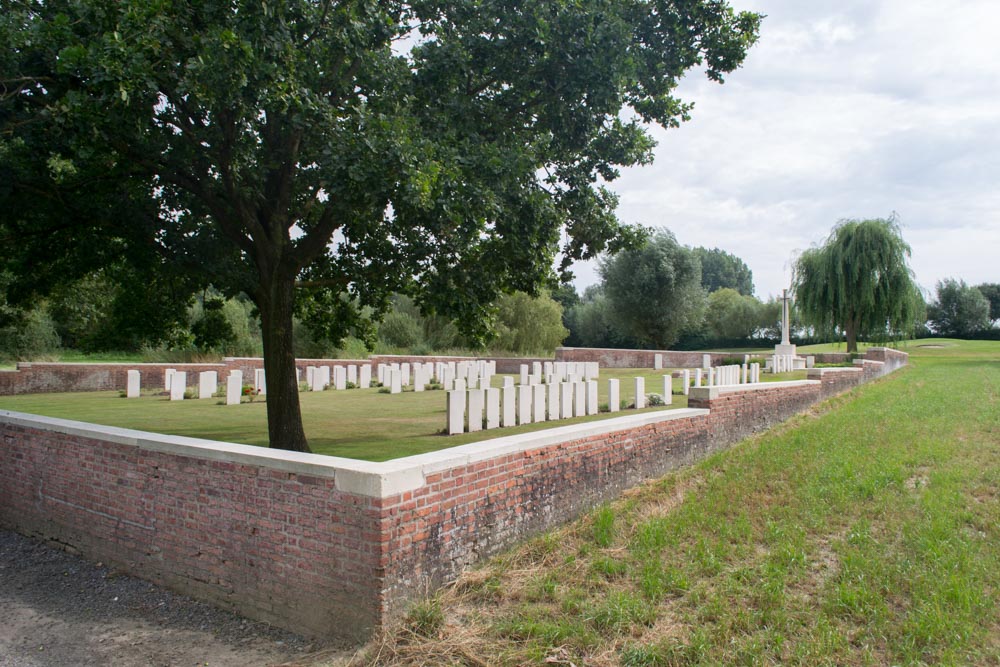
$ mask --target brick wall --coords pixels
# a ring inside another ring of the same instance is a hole
[[[561,347],[556,350],[555,357],[557,361],[588,362],[599,362],[602,368],[653,368],[655,355],[662,354],[664,367],[683,368],[702,368],[704,354],[710,354],[713,365],[719,363],[722,359],[740,355],[728,353],[709,353],[684,351],[619,349],[607,348],[575,348]]]
[[[889,362],[864,360],[854,368],[814,369],[809,380],[738,387],[692,389],[688,408],[630,415],[484,441],[383,463],[374,463],[118,429],[0,411],[0,525],[74,547],[87,555],[175,589],[297,632],[359,639],[402,614],[408,603],[454,577],[466,566],[521,539],[572,518],[629,487],[777,423],[814,402],[892,370]],[[906,356],[884,355],[897,364]]]

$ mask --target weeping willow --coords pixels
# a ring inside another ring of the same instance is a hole
[[[924,302],[907,262],[912,250],[903,239],[895,216],[886,219],[846,220],[839,221],[823,245],[809,249],[801,254],[793,267],[793,290],[798,308],[806,322],[816,328],[817,332],[831,335],[842,332],[846,338],[848,352],[856,351],[859,337],[878,342],[910,336],[924,313]]]

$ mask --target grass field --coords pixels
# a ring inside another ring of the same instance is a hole
[[[689,468],[638,488],[570,525],[537,538],[464,575],[455,585],[411,609],[407,627],[372,646],[367,661],[376,664],[441,665],[624,665],[630,667],[669,665],[997,665],[1000,657],[1000,342],[933,341],[911,344],[912,364],[894,375],[823,404],[780,427]]]
[[[446,425],[446,399],[444,391],[406,392],[394,395],[379,393],[377,389],[343,391],[305,392],[300,395],[303,420],[310,446],[315,453],[375,461],[381,461],[440,449],[485,439],[615,416],[609,413],[554,422],[544,422],[492,431],[449,436],[441,434]],[[0,397],[0,408],[42,415],[155,432],[263,446],[267,446],[266,404],[261,400],[236,406],[219,405],[221,399],[170,401],[167,397],[148,393],[137,399],[122,399],[118,392],[83,392],[79,393],[40,394]],[[607,379],[621,379],[620,398],[634,402],[633,377],[644,376],[646,393],[663,393],[663,373],[647,369],[602,369],[599,384],[600,404],[607,403]],[[802,379],[806,373],[798,372],[776,376],[768,375],[764,379]],[[687,406],[686,396],[675,395],[670,410]],[[494,386],[502,386],[502,378],[494,377]],[[680,391],[680,380],[674,379],[675,390]]]

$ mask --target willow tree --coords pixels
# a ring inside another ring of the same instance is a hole
[[[602,184],[616,179],[619,167],[649,163],[654,145],[646,126],[675,127],[692,109],[673,94],[682,75],[697,67],[717,82],[740,65],[757,37],[760,15],[734,12],[723,0],[173,0],[0,0],[0,237],[6,250],[0,266],[22,281],[22,295],[114,259],[192,276],[229,294],[246,293],[258,307],[262,321],[270,446],[307,451],[300,415],[291,336],[294,310],[335,340],[385,310],[392,293],[410,293],[425,312],[456,318],[469,336],[483,336],[494,317],[489,305],[502,293],[537,290],[560,251],[566,263],[630,244],[642,235],[616,220],[616,196]]]
[[[838,330],[846,337],[848,353],[857,351],[858,337],[865,337],[882,340],[910,333],[923,311],[923,301],[907,262],[911,252],[909,245],[903,240],[899,226],[894,217],[888,219],[844,220],[836,225],[823,245],[809,249],[800,255],[793,267],[793,289],[797,306],[805,321],[821,331],[831,333]]]

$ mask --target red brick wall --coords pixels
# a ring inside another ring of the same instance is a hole
[[[806,409],[821,399],[821,385],[814,382],[792,382],[788,383],[770,383],[777,386],[755,385],[748,389],[723,391],[717,388],[692,388],[688,403],[689,407],[710,410],[709,422],[710,440],[714,448],[725,448],[749,436],[767,429]]]
[[[182,592],[298,632],[363,639],[378,622],[378,605],[372,590],[381,573],[378,499],[337,491],[334,478],[313,476],[264,467],[146,450],[138,446],[14,425],[0,421],[0,523],[22,532],[74,546],[89,557],[111,563]]]
[[[602,367],[613,368],[653,368],[655,354],[662,354],[664,367],[697,368],[702,367],[704,354],[710,354],[713,364],[717,364],[723,359],[741,355],[726,353],[712,353],[681,351],[636,350],[605,348],[571,348],[561,347],[556,350],[556,361],[591,362],[598,361]]]

